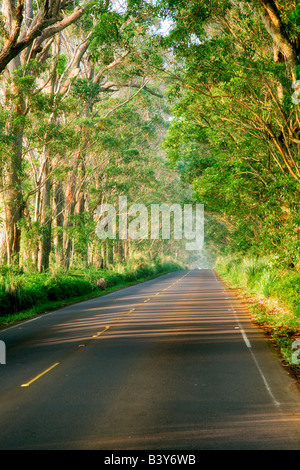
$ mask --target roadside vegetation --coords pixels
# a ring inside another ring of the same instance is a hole
[[[109,203],[117,208],[119,196],[127,196],[129,205],[202,203],[205,208],[205,242],[209,259],[217,260],[216,268],[222,277],[250,299],[255,318],[288,352],[291,339],[299,332],[300,214],[300,9],[299,1],[257,0],[212,0],[98,1],[79,0],[51,2],[2,0],[0,19],[0,222],[0,316],[14,315],[23,310],[98,294],[101,290],[96,280],[104,278],[108,289],[151,276],[180,265],[197,264],[175,240],[143,239],[134,243],[122,237],[100,240],[96,233],[98,205]],[[163,268],[163,259],[171,260],[171,266]]]
[[[2,268],[0,278],[0,303],[1,307],[0,328],[8,326],[20,321],[72,303],[85,300],[108,293],[114,290],[140,282],[174,271],[185,268],[172,260],[164,259],[152,261],[148,259],[139,258],[131,261],[127,265],[121,264],[105,269],[71,269],[67,274],[59,270],[46,273],[27,273],[14,269]]]
[[[300,272],[296,270],[294,266],[283,267],[276,258],[268,257],[253,258],[243,257],[237,258],[231,255],[219,257],[216,262],[216,271],[229,287],[233,289],[237,296],[244,300],[252,315],[253,321],[262,328],[267,337],[272,341],[278,350],[284,363],[292,366],[300,379],[300,367],[294,364],[292,358],[293,352],[292,343],[300,337]]]

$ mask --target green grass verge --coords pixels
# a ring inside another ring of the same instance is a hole
[[[155,263],[151,265],[135,266],[133,270],[128,267],[121,272],[110,270],[97,270],[77,271],[67,275],[59,273],[51,274],[18,274],[10,272],[4,272],[0,278],[0,328],[4,328],[37,315],[72,304],[100,296],[122,288],[185,268],[174,262],[167,263]],[[104,290],[96,286],[98,278],[104,278],[107,286]]]
[[[281,307],[289,309],[293,316],[296,322],[300,322],[300,272],[290,268],[281,268],[270,258],[240,258],[224,257],[217,260],[215,268],[219,275],[236,287],[242,289],[248,294],[254,296],[258,296],[269,299],[275,299]]]

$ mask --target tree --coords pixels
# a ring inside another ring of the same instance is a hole
[[[0,71],[3,79],[2,86],[5,102],[5,108],[8,112],[5,128],[5,134],[9,142],[9,148],[2,180],[2,194],[3,198],[5,235],[4,240],[6,247],[6,261],[10,264],[19,262],[21,232],[19,226],[24,214],[24,201],[22,185],[23,172],[22,151],[25,121],[30,108],[30,95],[34,90],[37,77],[37,69],[36,64],[40,65],[44,63],[49,53],[49,49],[56,35],[75,22],[86,12],[90,5],[72,8],[67,2],[44,2],[38,7],[29,0],[20,0],[16,2],[12,0],[3,0],[1,18],[2,38],[0,58]]]
[[[40,272],[47,271],[52,260],[67,270],[74,259],[80,258],[83,263],[88,264],[97,241],[93,233],[95,204],[90,203],[96,193],[98,202],[116,197],[116,191],[130,191],[129,181],[134,170],[149,197],[147,190],[150,168],[145,170],[147,182],[142,179],[144,171],[140,165],[152,165],[150,147],[142,148],[135,140],[136,126],[141,128],[137,135],[148,136],[151,143],[156,139],[155,127],[150,124],[152,112],[159,130],[163,121],[158,119],[156,107],[145,99],[147,95],[154,100],[162,100],[161,91],[152,87],[149,78],[134,67],[131,58],[131,49],[141,43],[145,33],[144,14],[139,16],[116,12],[107,1],[83,13],[73,24],[63,30],[53,30],[53,36],[43,35],[38,40],[40,45],[45,38],[45,48],[36,49],[37,40],[12,60],[3,74],[3,89],[7,98],[1,110],[7,126],[1,142],[5,157],[2,169],[2,204],[5,227],[3,241],[9,248],[5,260],[10,264],[19,262],[20,253],[27,264],[32,263]],[[128,152],[114,135],[119,132],[121,136],[128,131],[130,137],[125,137],[139,156],[137,161],[128,175],[129,154],[123,159],[123,152]],[[17,134],[13,125],[19,125],[18,154],[12,150]],[[134,112],[132,106],[134,102],[143,106],[143,99],[145,107],[141,115]],[[122,250],[122,242],[108,244],[108,252],[117,248]],[[16,106],[22,104],[16,120]],[[10,170],[19,163],[15,174]],[[15,178],[13,183],[9,181],[10,174]],[[90,228],[85,234],[84,223]],[[123,107],[126,111],[124,123]],[[148,157],[141,157],[144,151]]]
[[[1,45],[2,49],[0,53],[0,74],[13,61],[21,61],[23,64],[29,57],[33,58],[49,47],[49,40],[56,34],[75,22],[92,6],[92,1],[80,7],[78,6],[73,9],[68,1],[61,1],[51,2],[43,0],[40,5],[36,6],[31,0],[2,0],[1,26],[3,41]],[[48,39],[48,44],[44,44]],[[67,10],[68,14],[64,14]]]
[[[288,2],[283,6],[277,2],[258,1],[246,2],[179,2],[162,2],[173,23],[167,42],[171,46],[176,58],[172,69],[157,69],[156,74],[171,84],[169,96],[176,104],[173,110],[175,118],[166,144],[170,159],[179,161],[184,175],[194,184],[196,197],[206,204],[207,211],[220,222],[224,221],[230,239],[234,233],[234,249],[249,250],[254,245],[257,251],[267,246],[270,251],[280,246],[288,261],[295,260],[299,256],[296,232],[298,224],[300,168],[299,153],[299,107],[292,102],[293,84],[298,72],[299,50],[299,33],[296,18],[295,2]],[[145,60],[141,62],[144,69],[150,68],[150,63]]]

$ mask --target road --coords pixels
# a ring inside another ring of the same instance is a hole
[[[248,312],[212,270],[193,270],[173,273],[81,303],[72,305],[0,331],[0,339],[5,341],[7,349],[6,365],[0,365],[0,450],[23,449],[150,450],[211,450],[300,449],[300,394],[292,378],[274,355],[259,329],[250,322]]]

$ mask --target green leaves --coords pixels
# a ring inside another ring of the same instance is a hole
[[[59,75],[61,76],[65,70],[68,60],[68,58],[66,54],[60,54],[57,63],[56,70],[58,74]]]
[[[121,15],[117,13],[112,11],[113,12],[105,12],[101,14],[97,23],[92,30],[92,37],[89,48],[90,58],[95,62],[101,60],[104,64],[108,64],[112,60],[113,54],[113,47],[120,43],[121,36],[120,31],[121,26],[123,23],[123,19]]]
[[[101,88],[100,84],[96,83],[94,83],[91,81],[85,78],[77,78],[72,80],[72,91],[74,95],[74,96],[78,98],[84,102],[88,102],[92,103],[96,102],[99,97],[100,91],[101,93]]]
[[[109,46],[118,43],[120,36],[120,28],[122,24],[123,20],[121,15],[115,12],[106,12],[102,13],[97,24],[93,29],[93,39],[91,43],[91,51],[95,51],[96,49],[104,44],[109,45]]]

